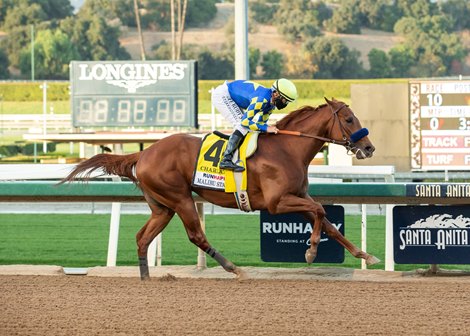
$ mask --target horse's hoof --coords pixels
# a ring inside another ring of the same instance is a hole
[[[239,281],[245,281],[249,279],[248,274],[240,268],[238,266],[234,272],[236,274],[238,282]]]
[[[379,259],[372,255],[368,255],[368,257],[366,259],[366,265],[372,265],[376,264],[380,262],[380,259]]]
[[[316,256],[316,253],[314,253],[309,249],[307,249],[305,255],[306,262],[309,264],[313,263],[314,260]]]

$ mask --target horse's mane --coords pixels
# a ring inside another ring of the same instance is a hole
[[[311,116],[311,113],[318,111],[321,108],[325,107],[328,104],[323,104],[316,107],[308,106],[303,106],[300,108],[296,110],[291,112],[284,117],[276,123],[276,127],[280,129],[285,129],[289,124],[293,123],[297,123]]]

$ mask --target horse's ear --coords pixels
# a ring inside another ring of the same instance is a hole
[[[331,105],[332,103],[333,102],[328,99],[329,98],[324,97],[324,98],[328,105]]]

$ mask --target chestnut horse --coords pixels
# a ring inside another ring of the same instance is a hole
[[[305,255],[307,263],[312,263],[316,256],[321,230],[344,246],[355,257],[365,259],[367,264],[378,263],[378,259],[362,251],[345,238],[326,218],[324,208],[308,195],[308,165],[326,142],[342,144],[359,159],[371,158],[375,149],[358,119],[348,105],[341,101],[325,99],[327,103],[317,107],[306,106],[292,112],[277,122],[278,134],[263,134],[259,137],[257,152],[247,161],[248,179],[248,195],[253,210],[267,209],[271,214],[301,212],[313,225],[313,231],[311,235],[311,244]],[[125,155],[99,154],[77,165],[74,169],[61,183],[73,181],[78,175],[84,174],[86,178],[94,170],[101,169],[107,174],[127,177],[139,186],[151,210],[151,217],[136,235],[141,279],[149,278],[147,254],[149,244],[167,225],[176,212],[181,219],[187,232],[189,240],[216,260],[226,271],[241,275],[242,271],[213,248],[209,243],[201,227],[192,193],[194,192],[210,203],[224,207],[237,208],[237,204],[232,194],[192,186],[192,177],[201,144],[200,138],[186,134],[175,134],[161,140],[141,152]]]

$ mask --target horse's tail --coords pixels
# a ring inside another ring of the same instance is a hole
[[[101,168],[106,175],[115,175],[128,178],[135,183],[138,182],[133,172],[133,168],[139,159],[140,155],[140,151],[135,153],[126,155],[103,154],[99,154],[92,157],[91,158],[80,163],[69,173],[69,175],[62,179],[59,183],[60,184],[73,181],[79,174],[83,179],[88,180],[93,172]]]

